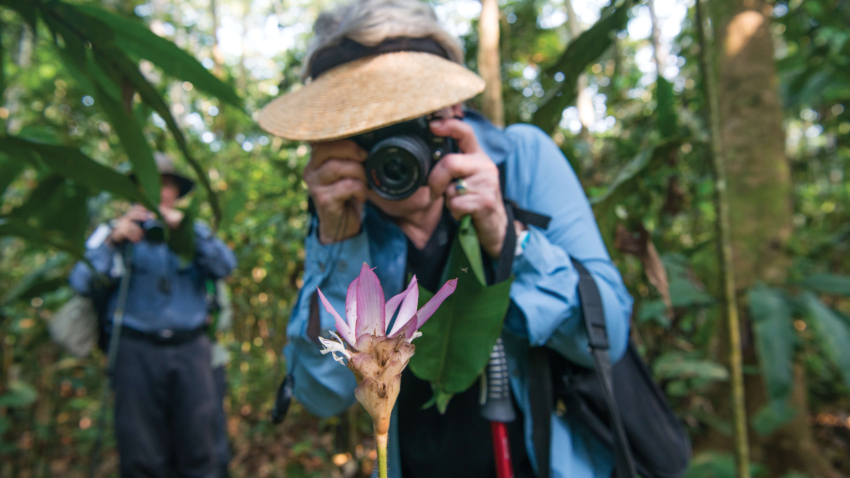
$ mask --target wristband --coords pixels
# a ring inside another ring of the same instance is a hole
[[[529,240],[530,235],[528,229],[520,232],[517,238],[517,243],[515,249],[515,257],[521,256]]]

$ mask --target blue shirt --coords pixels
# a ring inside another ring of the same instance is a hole
[[[576,363],[593,368],[577,292],[578,274],[570,261],[571,256],[582,262],[597,282],[603,302],[610,341],[612,360],[616,361],[624,354],[627,344],[632,300],[606,250],[589,204],[576,175],[559,149],[543,131],[530,125],[513,125],[501,131],[475,112],[467,112],[465,122],[471,125],[483,149],[496,164],[506,163],[506,196],[522,208],[550,216],[552,220],[546,231],[531,227],[526,248],[513,264],[514,281],[511,287],[511,302],[503,332],[514,396],[525,417],[525,443],[532,465],[537,468],[532,442],[527,373],[529,347],[546,345]],[[385,298],[401,293],[406,266],[407,239],[393,222],[366,205],[360,234],[335,245],[321,245],[315,231],[307,238],[304,283],[288,326],[287,365],[295,380],[295,397],[311,412],[321,416],[338,415],[354,402],[355,378],[349,370],[319,352],[321,347],[307,336],[311,297],[319,286],[336,310],[343,310],[348,283],[358,276],[359,265],[365,262],[374,267],[384,289]],[[553,478],[608,478],[613,470],[612,452],[580,425],[552,413],[551,468]],[[388,469],[391,478],[401,478],[396,412],[391,421],[388,456]],[[319,306],[320,330],[325,338],[334,327],[334,318]],[[334,266],[328,263],[332,256],[340,258]]]
[[[141,332],[156,333],[167,330],[178,331],[193,330],[205,324],[208,313],[206,298],[206,279],[216,280],[228,276],[235,267],[236,261],[232,251],[203,225],[195,223],[195,240],[196,256],[191,262],[185,263],[164,243],[153,243],[143,240],[133,245],[133,260],[123,325]],[[121,271],[116,268],[114,259],[118,249],[106,241],[85,252],[85,256],[98,272],[114,283],[120,278]],[[70,285],[77,293],[90,297],[97,277],[85,263],[80,262],[75,265],[69,278]],[[117,303],[117,287],[108,299],[107,316],[111,322]]]

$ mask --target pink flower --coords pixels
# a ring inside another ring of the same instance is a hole
[[[439,291],[421,309],[417,310],[419,296],[417,278],[413,277],[406,290],[385,302],[382,288],[376,274],[364,263],[359,277],[350,283],[346,297],[346,321],[341,317],[319,289],[319,296],[326,311],[335,318],[336,329],[340,337],[355,350],[361,351],[366,336],[395,338],[402,333],[409,343],[421,334],[418,330],[433,314],[446,298],[456,290],[457,279],[448,280]],[[341,340],[337,342],[321,339],[326,348],[323,352],[341,352],[347,359],[351,356]],[[398,315],[392,329],[387,333],[387,322],[395,313],[397,309]],[[334,355],[335,360],[342,360]]]
[[[349,286],[346,297],[346,321],[337,313],[319,289],[319,296],[325,308],[334,318],[338,334],[330,332],[337,340],[320,338],[323,347],[322,354],[331,353],[336,361],[347,366],[353,372],[358,383],[355,396],[372,416],[376,434],[383,437],[388,431],[390,416],[400,388],[401,373],[416,350],[411,341],[422,334],[418,330],[433,314],[446,298],[455,291],[457,279],[450,280],[421,308],[417,310],[419,297],[418,285],[415,275],[405,291],[385,302],[382,288],[377,277],[365,262],[359,276]],[[391,330],[387,331],[387,321],[391,320],[397,309],[398,314]],[[345,357],[346,361],[336,353]]]

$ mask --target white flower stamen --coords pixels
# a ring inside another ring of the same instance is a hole
[[[324,337],[319,337],[320,342],[325,348],[320,351],[323,355],[328,353],[332,354],[334,360],[341,364],[346,365],[341,357],[336,356],[336,352],[340,353],[347,359],[351,359],[351,353],[346,348],[341,338],[337,334],[332,331],[329,331],[332,336],[336,339],[336,341],[323,338]]]

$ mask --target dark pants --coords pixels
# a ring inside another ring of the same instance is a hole
[[[217,463],[215,450],[217,398],[211,367],[211,347],[207,336],[200,336],[185,343],[162,345],[135,338],[121,338],[113,378],[115,393],[115,428],[120,460],[121,477],[126,478],[146,477],[157,478],[163,477],[212,478],[216,475]]]
[[[227,390],[226,371],[223,365],[213,369],[213,375],[216,392],[216,433],[215,444],[217,464],[220,472],[218,476],[224,478],[228,476],[227,469],[231,458],[230,453],[230,445],[228,437],[226,416],[223,403]]]

